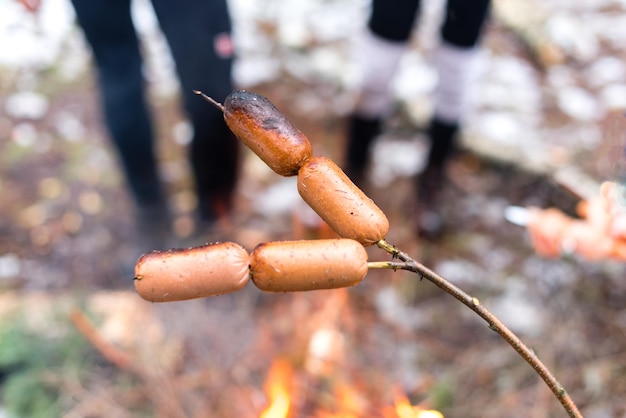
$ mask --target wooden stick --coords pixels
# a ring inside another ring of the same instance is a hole
[[[74,309],[70,315],[70,319],[79,331],[108,361],[120,369],[129,371],[143,375],[137,368],[131,357],[121,350],[105,340],[88,318],[80,309]]]
[[[224,111],[224,107],[223,105],[212,98],[208,96],[201,91],[197,90],[193,90],[194,93],[200,96],[206,101],[212,104],[222,111],[223,113]]]
[[[542,363],[532,350],[525,345],[501,320],[480,304],[478,299],[469,295],[441,276],[414,260],[405,253],[382,239],[376,245],[404,263],[386,262],[386,264],[376,263],[367,263],[375,268],[403,269],[419,274],[421,278],[425,278],[464,304],[476,313],[488,323],[490,329],[495,331],[524,358],[544,381],[562,405],[570,417],[577,418],[582,418],[582,415],[569,395],[547,367]]]

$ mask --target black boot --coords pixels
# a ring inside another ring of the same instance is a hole
[[[418,219],[418,234],[426,238],[436,238],[443,232],[444,222],[440,212],[441,201],[440,203],[441,191],[445,187],[446,180],[445,167],[455,149],[456,137],[459,127],[458,123],[450,123],[439,121],[435,117],[432,121],[428,131],[431,145],[426,167],[417,179]]]
[[[346,156],[345,172],[356,185],[361,186],[365,179],[365,172],[369,159],[369,151],[374,140],[380,133],[382,124],[380,118],[370,119],[355,115],[350,118],[349,124],[348,137]]]
[[[137,244],[141,253],[153,250],[163,250],[167,247],[171,234],[172,221],[170,212],[165,202],[159,202],[148,205],[141,205],[136,208],[136,224]]]
[[[142,254],[155,250],[167,250],[172,237],[171,232],[172,220],[166,202],[164,201],[144,202],[135,205],[134,212],[134,221],[127,240],[121,241],[116,249],[117,253],[117,260],[120,277],[127,279],[134,277],[134,273],[135,263]]]
[[[428,159],[427,167],[432,167],[443,168],[455,150],[456,141],[456,137],[459,127],[458,123],[443,122],[436,118],[431,121],[432,122],[427,132],[431,142],[431,147]]]
[[[197,222],[198,229],[202,232],[209,230],[221,219],[228,218],[231,212],[236,187],[239,175],[240,149],[238,140],[223,121],[213,124],[210,136],[195,138],[190,149],[190,157],[195,183],[195,191],[198,199]]]

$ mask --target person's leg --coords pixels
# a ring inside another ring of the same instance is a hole
[[[97,73],[105,122],[118,153],[134,198],[139,207],[158,206],[164,205],[164,198],[159,179],[150,117],[144,96],[144,81],[142,75],[142,62],[137,37],[131,20],[130,9],[130,0],[72,0],[78,21],[92,50]]]
[[[439,77],[439,82],[434,95],[434,112],[429,132],[432,145],[427,166],[440,169],[455,147],[455,138],[465,113],[467,94],[477,54],[477,46],[488,14],[489,0],[448,0],[446,8],[445,19],[441,28],[441,43],[435,52],[435,64]]]
[[[435,206],[444,177],[445,166],[456,147],[456,138],[466,110],[467,92],[469,88],[477,55],[477,47],[489,10],[489,0],[447,0],[445,18],[441,28],[441,42],[435,53],[435,66],[439,77],[439,81],[434,96],[434,112],[428,130],[431,146],[425,169],[418,178],[418,198],[422,208]],[[419,221],[422,235],[436,235],[442,226],[442,219],[433,212],[424,211]]]
[[[109,132],[119,156],[135,205],[135,243],[139,252],[164,248],[170,231],[170,218],[166,200],[159,177],[153,139],[151,120],[145,98],[145,87],[142,72],[142,61],[137,37],[131,20],[130,7],[130,0],[72,0],[78,21],[92,50],[97,73],[105,124]],[[137,256],[133,253],[130,258]]]
[[[359,68],[362,72],[359,98],[356,104],[354,113],[349,120],[345,170],[356,183],[362,182],[372,142],[380,132],[382,119],[388,111],[391,104],[389,85],[395,73],[401,57],[407,46],[419,8],[419,0],[397,0],[393,1],[373,0],[367,30],[359,46]]]
[[[233,192],[236,185],[237,178],[239,147],[238,143],[224,122],[222,112],[201,99],[192,90],[199,90],[221,103],[232,90],[232,75],[233,47],[231,39],[231,24],[229,14],[225,0],[153,0],[153,5],[163,31],[169,44],[181,83],[182,97],[185,109],[194,129],[194,133],[189,152],[199,204],[200,215],[203,220],[211,222],[230,209]]]

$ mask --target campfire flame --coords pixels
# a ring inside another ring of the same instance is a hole
[[[395,396],[395,415],[397,415],[397,418],[444,418],[443,414],[436,410],[426,410],[419,406],[412,405],[407,397],[403,392],[396,390]]]
[[[260,414],[260,418],[288,418],[290,413],[297,414],[291,411],[293,394],[291,390],[294,371],[292,366],[287,360],[278,359],[273,362],[264,385],[264,390],[268,398],[269,404]],[[339,410],[334,412],[326,411],[318,411],[314,414],[315,418],[360,418],[368,408],[363,402],[357,390],[350,385],[340,384],[335,389],[334,394],[336,398]],[[443,414],[436,410],[427,410],[418,405],[412,405],[407,396],[400,390],[394,390],[394,405],[385,406],[381,411],[383,418],[444,418]]]
[[[334,395],[337,401],[337,407],[338,411],[333,412],[327,411],[317,411],[315,418],[357,418],[365,416],[366,404],[365,406],[363,400],[357,390],[351,386],[344,384],[339,384],[334,391]]]
[[[291,402],[289,388],[292,377],[292,366],[285,360],[275,360],[272,365],[269,371],[268,377],[265,384],[264,389],[269,399],[269,404],[261,414],[260,418],[288,418]]]

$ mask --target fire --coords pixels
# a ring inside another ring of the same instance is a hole
[[[359,418],[365,415],[366,405],[362,397],[354,387],[344,384],[338,384],[333,393],[336,400],[335,412],[323,411],[318,411],[314,418]]]
[[[291,400],[289,390],[293,373],[291,365],[286,360],[275,360],[270,369],[267,380],[264,386],[264,389],[269,399],[269,406],[261,413],[260,418],[286,418],[288,417],[291,404]]]
[[[394,410],[395,414],[398,418],[444,418],[443,414],[438,411],[434,410],[425,410],[419,406],[415,406],[411,404],[408,398],[401,391],[396,391],[395,398],[395,406]],[[386,414],[384,416],[392,416]]]
[[[260,413],[259,418],[288,418],[292,416],[299,416],[298,411],[293,411],[293,400],[295,396],[293,392],[294,369],[289,361],[282,359],[277,359],[273,361],[264,385],[264,390],[269,401],[267,407]],[[356,387],[345,383],[337,383],[332,392],[333,404],[326,403],[326,409],[318,409],[315,413],[309,412],[308,415],[317,418],[359,418],[363,416],[371,415],[372,406]],[[418,405],[413,405],[403,391],[397,389],[393,391],[394,405],[383,406],[380,410],[380,414],[385,418],[445,418],[441,412],[434,410],[428,410]]]

